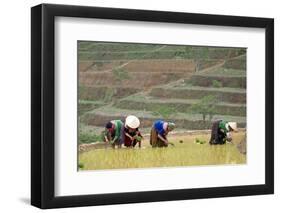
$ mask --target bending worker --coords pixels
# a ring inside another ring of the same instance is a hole
[[[121,148],[124,138],[123,140],[124,133],[123,135],[124,129],[124,125],[122,121],[120,120],[113,120],[109,122],[108,122],[105,127],[105,133],[104,138],[106,143],[110,143],[114,149],[117,144],[118,149],[119,148]]]
[[[171,122],[167,122],[160,120],[156,120],[158,121],[155,121],[152,127],[150,137],[150,143],[152,146],[153,147],[167,147],[169,143],[167,137],[168,133],[174,129],[175,128],[175,124]]]
[[[231,142],[232,140],[231,132],[235,131],[236,133],[237,131],[237,123],[235,122],[229,122],[221,120],[217,120],[212,124],[211,137],[209,143],[209,144],[213,145],[220,144],[224,144],[227,142],[225,141]]]
[[[139,130],[140,123],[139,119],[135,116],[134,115],[130,115],[126,117],[124,131],[124,145],[127,147],[135,147],[136,144],[138,144],[138,147],[141,148],[141,141],[143,137],[142,136]]]

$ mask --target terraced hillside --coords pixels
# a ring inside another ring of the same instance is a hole
[[[108,121],[114,119],[122,119],[129,114],[136,114],[141,120],[142,128],[148,129],[154,120],[162,118],[174,121],[179,129],[210,129],[211,122],[216,119],[224,119],[238,122],[239,127],[245,127],[246,123],[246,58],[244,49],[230,48],[210,48],[194,47],[190,49],[183,46],[161,45],[148,45],[103,43],[83,42],[79,46],[79,112],[81,125],[99,129]],[[210,110],[202,113],[199,109],[208,106]],[[206,99],[206,103],[201,101]]]

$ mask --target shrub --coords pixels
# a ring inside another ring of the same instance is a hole
[[[159,115],[163,118],[168,118],[173,114],[175,113],[175,109],[171,107],[163,106],[165,105],[161,105],[157,107],[156,108],[153,113],[153,115],[159,116]]]
[[[95,61],[94,63],[93,61],[93,66],[96,66],[98,70],[102,68],[104,64],[104,62],[100,61]]]
[[[201,68],[201,66],[200,65],[202,60],[210,58],[209,57],[209,48],[207,47],[186,47],[185,50],[185,58],[190,58],[194,59],[195,65],[195,70],[196,72],[200,70]]]
[[[212,120],[212,118],[215,112],[215,105],[217,101],[215,96],[211,95],[207,95],[209,96],[204,96],[199,102],[190,106],[189,110],[193,113],[197,113],[202,114],[203,120],[203,121],[207,121],[206,120],[207,115],[209,115],[209,120]]]
[[[116,92],[114,88],[112,88],[108,87],[105,92],[103,101],[107,103],[112,101],[114,96]]]
[[[218,88],[222,87],[223,85],[221,84],[223,83],[217,80],[213,80],[212,82],[212,86]]]
[[[126,79],[130,79],[129,73],[125,70],[121,68],[114,68],[112,71],[113,74],[116,80],[121,81]]]
[[[85,143],[92,143],[100,141],[102,141],[102,133],[101,135],[97,135],[93,133],[89,132],[80,131],[79,134],[79,142],[80,144]]]

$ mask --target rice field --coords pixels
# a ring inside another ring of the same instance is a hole
[[[145,139],[141,149],[137,147],[133,148],[127,148],[115,149],[109,148],[95,149],[85,152],[79,154],[79,170],[96,170],[115,169],[138,168],[165,167],[193,166],[206,165],[244,164],[246,164],[246,155],[241,154],[236,147],[236,146],[242,139],[245,134],[244,132],[233,133],[233,143],[228,143],[224,145],[209,145],[208,141],[210,136],[209,134],[183,135],[171,135],[168,140],[175,145],[164,148],[151,148],[148,142],[148,139]],[[196,139],[202,141],[202,144],[196,143]]]

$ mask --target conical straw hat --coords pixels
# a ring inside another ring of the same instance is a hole
[[[140,122],[138,118],[137,117],[133,115],[130,115],[126,117],[125,124],[127,126],[134,129],[138,128],[140,126]]]
[[[237,124],[236,122],[228,122],[228,124],[234,131],[238,131]]]

